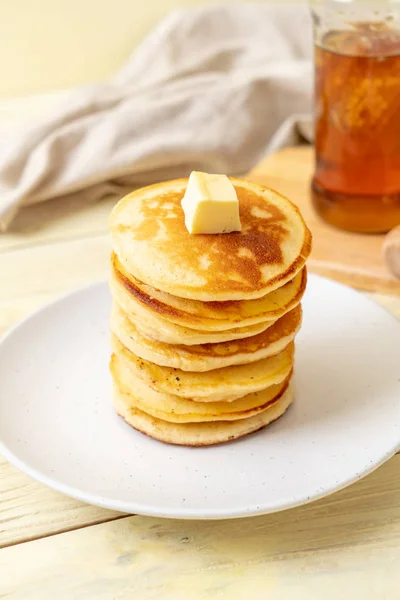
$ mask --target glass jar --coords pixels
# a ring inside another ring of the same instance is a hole
[[[400,222],[400,0],[359,1],[355,0],[315,0],[311,5],[314,27],[315,63],[315,141],[316,163],[312,186],[313,205],[323,219],[333,225],[345,230],[374,233],[388,231]]]

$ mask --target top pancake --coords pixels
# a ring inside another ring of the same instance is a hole
[[[236,190],[239,202],[242,231],[226,234],[204,235],[192,235],[186,230],[181,202],[187,183],[187,178],[158,184],[137,190],[122,199],[111,212],[110,221],[113,248],[119,260],[128,272],[141,281],[157,289],[179,297],[205,301],[244,300],[258,298],[285,284],[302,268],[311,250],[311,235],[298,210],[289,200],[269,189],[247,181],[230,178]]]

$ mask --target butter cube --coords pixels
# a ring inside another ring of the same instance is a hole
[[[204,173],[193,171],[190,175],[185,193],[181,203],[185,216],[185,225],[190,234],[210,234],[227,233],[235,231],[241,231],[241,224],[239,214],[239,204],[235,189],[226,175]]]

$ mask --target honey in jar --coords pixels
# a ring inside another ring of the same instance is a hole
[[[343,30],[330,30],[315,45],[315,133],[316,167],[312,183],[313,203],[319,214],[328,222],[342,229],[360,232],[385,232],[400,223],[400,29],[393,28],[388,22],[358,22]]]

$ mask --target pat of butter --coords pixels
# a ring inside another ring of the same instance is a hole
[[[235,189],[226,175],[210,174],[193,171],[189,178],[187,188],[181,203],[185,216],[185,225],[190,234],[210,234],[227,233],[235,231],[241,231],[241,224],[239,214],[239,204]]]

